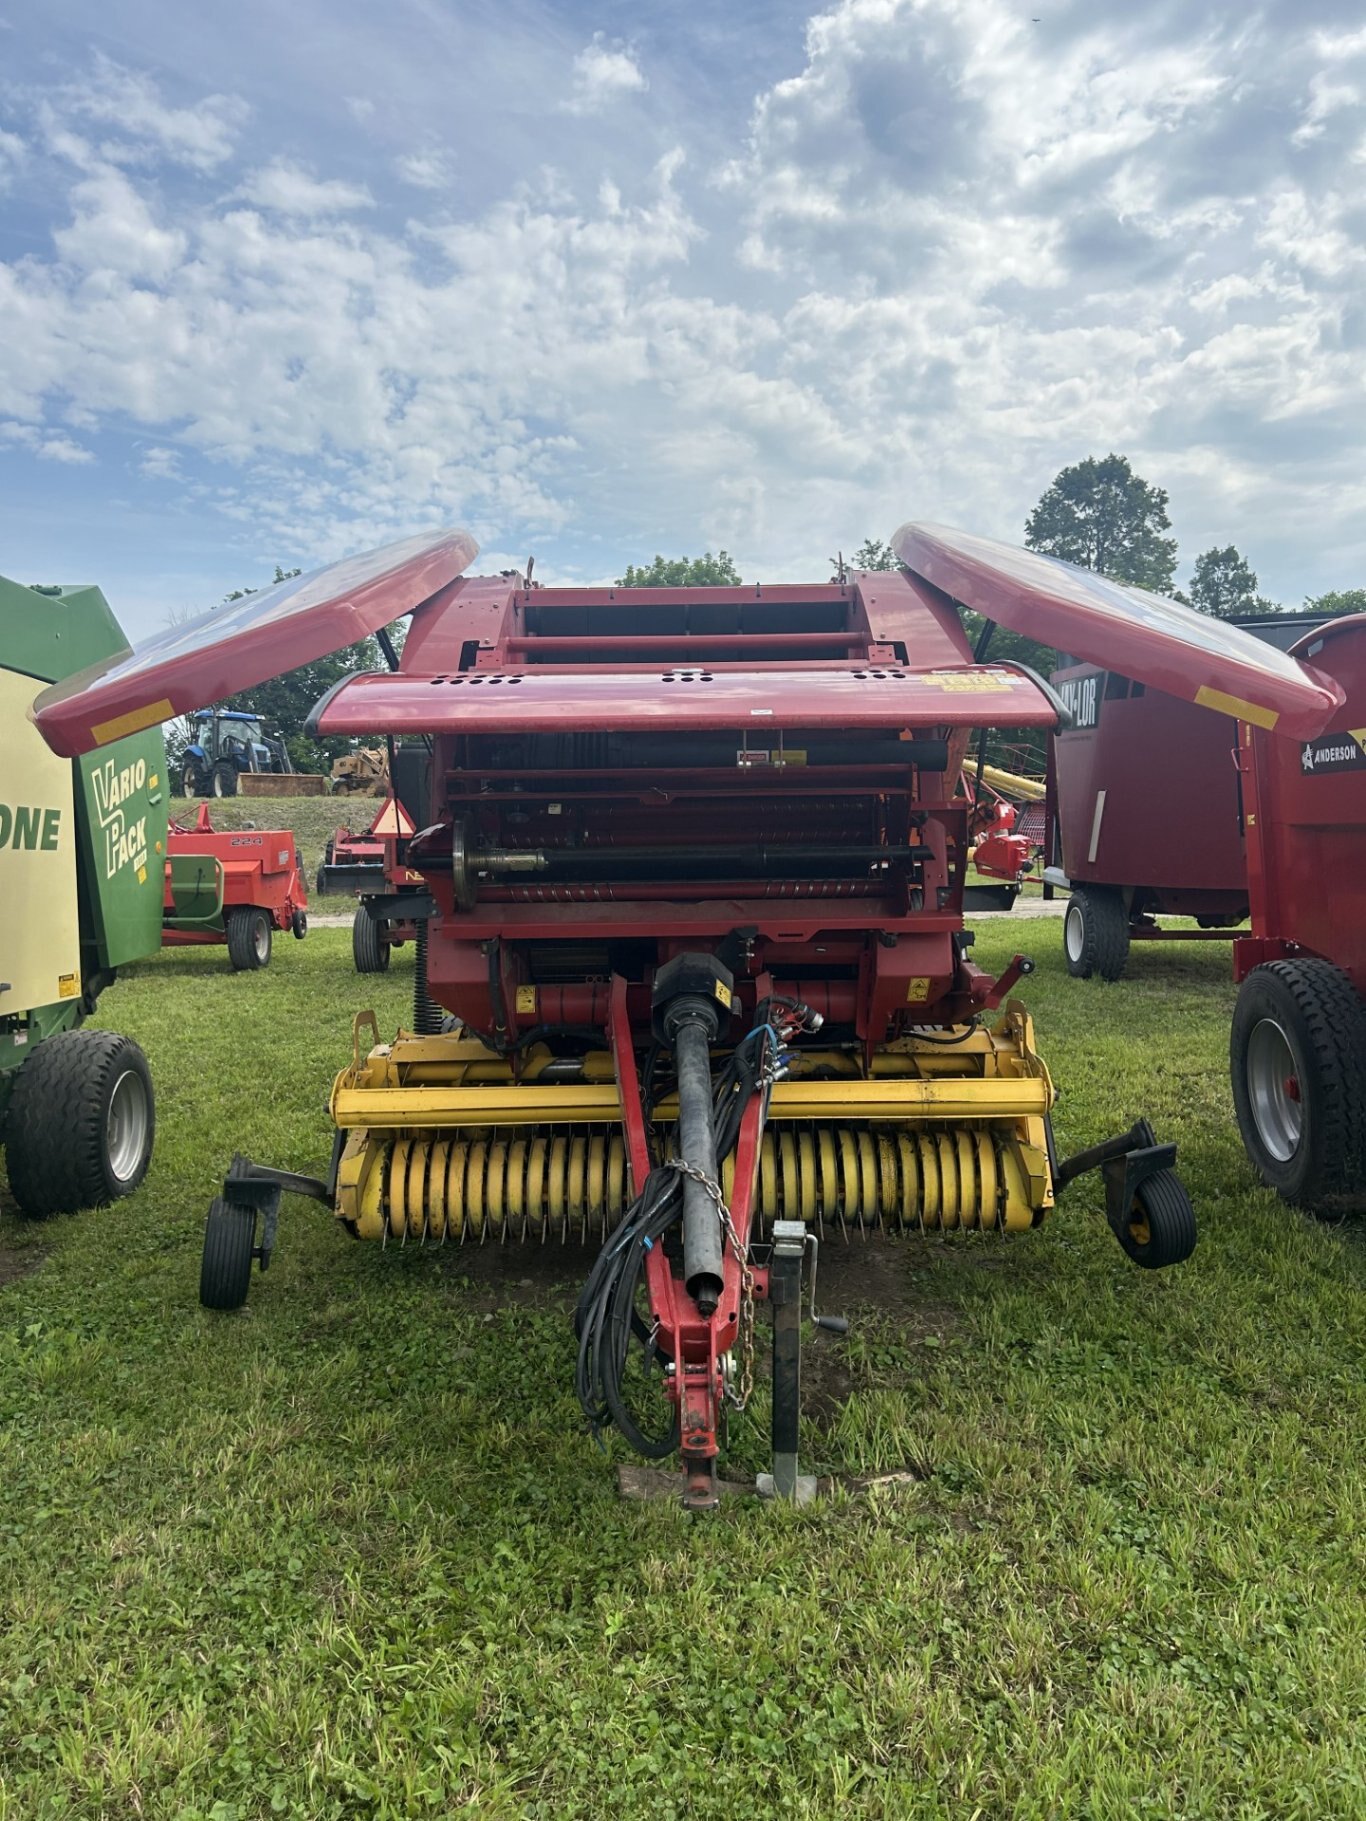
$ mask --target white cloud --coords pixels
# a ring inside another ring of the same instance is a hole
[[[450,191],[455,175],[453,161],[445,151],[438,148],[402,155],[395,161],[395,169],[403,181],[419,189],[437,192]]]
[[[14,176],[24,159],[26,149],[24,139],[0,127],[0,195],[4,195],[11,186]]]
[[[611,102],[626,95],[647,91],[648,82],[629,49],[609,46],[600,33],[574,58],[572,69],[573,87],[571,95],[562,105],[567,112],[583,115],[602,113]]]
[[[227,161],[250,111],[238,97],[215,94],[199,99],[193,107],[179,108],[166,104],[151,77],[128,70],[98,52],[87,80],[69,84],[62,89],[61,114],[109,128],[114,136],[100,148],[103,156],[113,162],[124,162],[153,152],[166,159],[207,173]]]
[[[97,165],[90,175],[72,187],[73,221],[53,234],[54,241],[64,261],[90,274],[117,275],[126,280],[164,280],[182,259],[186,244],[184,233],[158,225],[148,201],[123,171]]]
[[[804,59],[756,101],[743,143],[700,134],[720,173],[712,183],[677,151],[645,170],[634,115],[620,144],[605,124],[586,164],[563,142],[556,167],[500,189],[461,152],[461,179],[483,180],[495,200],[472,207],[439,127],[405,152],[383,143],[375,168],[412,186],[395,209],[295,127],[253,139],[254,170],[234,159],[214,188],[106,155],[54,107],[45,141],[70,189],[53,248],[0,268],[0,407],[20,428],[0,432],[24,460],[45,440],[129,426],[147,441],[133,461],[150,484],[176,480],[187,507],[265,550],[303,561],[456,517],[490,549],[537,552],[542,572],[601,577],[629,557],[727,544],[747,574],[821,574],[829,551],[923,514],[1018,538],[1026,511],[1062,463],[1115,447],[1169,491],[1184,549],[1239,542],[1273,589],[1292,599],[1361,547],[1366,268],[1352,150],[1366,125],[1343,40],[1318,44],[1310,18],[1272,43],[1262,16],[1213,7],[1158,32],[1118,3],[1040,34],[1005,0],[841,0],[810,23]],[[643,88],[632,56],[598,39],[582,54],[584,111]],[[526,148],[511,126],[489,152],[525,170]]]
[[[366,187],[339,180],[319,180],[297,164],[285,159],[279,159],[251,173],[235,194],[240,199],[280,214],[304,217],[335,215],[373,207],[373,199]]]
[[[93,463],[96,459],[93,453],[65,435],[55,434],[38,441],[34,449],[39,458],[70,465],[83,465]]]
[[[182,474],[180,455],[175,449],[155,445],[143,451],[139,463],[139,470],[142,475],[154,479],[179,480]]]

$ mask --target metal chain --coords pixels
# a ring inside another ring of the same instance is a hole
[[[715,1206],[732,1253],[738,1266],[741,1284],[741,1302],[737,1326],[737,1348],[741,1358],[737,1388],[726,1387],[726,1395],[737,1411],[744,1412],[753,1390],[755,1324],[755,1275],[736,1230],[720,1184],[699,1167],[679,1158],[667,1159],[664,1166],[692,1179],[703,1188]]]

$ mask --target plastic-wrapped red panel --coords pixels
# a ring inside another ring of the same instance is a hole
[[[1184,699],[1279,733],[1305,738],[1323,730],[1344,698],[1334,679],[1238,629],[1164,598],[1050,557],[938,525],[907,524],[893,535],[893,548],[907,569],[962,604],[1010,629]]]
[[[364,732],[493,734],[563,732],[736,729],[761,737],[764,729],[859,729],[946,726],[1054,727],[1059,716],[1054,700],[1032,677],[1003,666],[919,672],[893,667],[810,670],[677,669],[656,674],[570,671],[507,673],[470,672],[439,676],[365,674],[346,680],[314,710],[309,729],[321,737]]]
[[[63,756],[74,757],[181,714],[218,701],[357,642],[425,602],[458,578],[476,556],[478,546],[468,532],[451,530],[407,538],[267,589],[165,632],[131,650],[78,673],[38,696],[34,719],[51,749]]]

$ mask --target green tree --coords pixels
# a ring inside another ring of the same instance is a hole
[[[1219,619],[1227,619],[1253,614],[1265,614],[1277,611],[1277,606],[1257,593],[1257,576],[1235,546],[1213,547],[1196,558],[1188,603],[1198,611]]]
[[[1331,615],[1366,613],[1366,589],[1359,588],[1342,591],[1330,591],[1318,597],[1308,597],[1305,602],[1305,611]]]
[[[1101,459],[1091,458],[1060,471],[1027,520],[1025,538],[1028,547],[1086,567],[1114,579],[1160,593],[1171,591],[1177,559],[1177,540],[1161,535],[1170,529],[1166,490],[1152,486],[1134,473],[1127,458],[1112,453]]]
[[[617,579],[617,586],[635,588],[657,587],[738,586],[742,580],[729,554],[722,550],[714,555],[709,551],[700,557],[682,557],[669,559],[657,554],[650,566],[628,565],[625,574]]]
[[[890,571],[900,568],[899,560],[890,545],[874,538],[867,538],[843,566],[849,571]],[[832,559],[831,567],[837,577],[841,558]]]

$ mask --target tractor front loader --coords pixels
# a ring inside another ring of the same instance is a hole
[[[264,624],[244,616],[231,686],[250,688],[268,628],[274,668],[285,669],[413,611],[400,664],[343,680],[312,712],[315,737],[397,734],[431,741],[430,798],[404,859],[424,890],[374,912],[412,918],[418,947],[411,1027],[388,1039],[364,1010],[330,1099],[336,1138],[327,1177],[303,1178],[237,1159],[208,1215],[200,1298],[212,1308],[237,1307],[274,1246],[282,1191],[313,1195],[357,1238],[425,1245],[593,1236],[602,1246],[577,1308],[577,1388],[587,1422],[654,1458],[677,1455],[689,1507],[715,1504],[722,1414],[753,1396],[757,1302],[774,1305],[773,1485],[795,1492],[802,1268],[823,1235],[877,1227],[1010,1234],[1036,1227],[1080,1169],[1104,1172],[1108,1220],[1127,1255],[1146,1268],[1179,1263],[1194,1247],[1195,1219],[1165,1146],[1143,1121],[1068,1163],[1053,1153],[1051,1081],[1015,987],[1031,964],[1018,955],[997,979],[973,964],[962,907],[970,828],[956,780],[980,729],[1054,728],[1066,712],[1046,684],[1016,664],[976,662],[952,595],[916,566],[828,583],[672,590],[535,588],[518,576],[463,577],[474,550],[454,535],[385,551],[303,580],[295,619],[277,591]],[[81,749],[107,717],[191,697],[206,667],[227,670],[220,619],[203,622],[204,653],[151,650],[84,693],[52,691],[39,721],[58,748]],[[1316,714],[1324,705],[1312,682],[1259,670],[1244,684]]]

